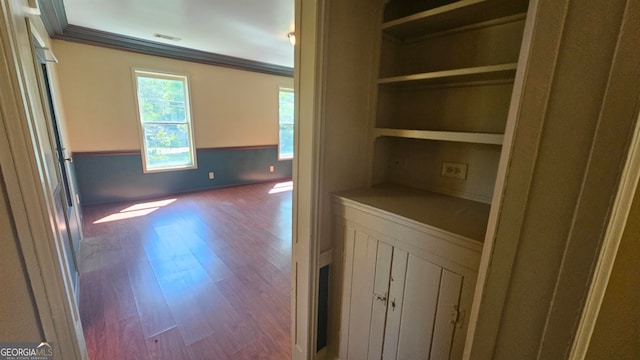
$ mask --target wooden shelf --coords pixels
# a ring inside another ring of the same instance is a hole
[[[408,138],[430,140],[434,140],[459,142],[485,144],[502,145],[504,137],[504,134],[482,133],[461,132],[441,131],[418,130],[404,129],[380,128],[374,128],[373,133],[374,137],[386,136],[389,137]]]
[[[402,217],[441,231],[445,231],[483,243],[488,220],[490,205],[478,202],[422,190],[415,189],[402,186],[387,184],[389,185],[379,185],[369,188],[347,191],[335,194],[344,201],[357,203],[376,211],[380,211]]]
[[[528,7],[528,0],[462,0],[457,2],[411,15],[401,18],[383,23],[382,26],[382,31],[387,34],[400,39],[404,39],[456,28],[497,18],[516,14],[526,12]]]
[[[413,86],[420,85],[436,85],[458,83],[472,82],[491,81],[509,79],[513,79],[515,75],[515,71],[517,67],[517,63],[504,64],[483,66],[448,70],[416,74],[398,76],[382,78],[377,81],[379,85]]]

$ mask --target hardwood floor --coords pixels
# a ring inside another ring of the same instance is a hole
[[[84,238],[81,246],[80,267],[80,311],[90,359],[184,359],[193,360],[216,359],[290,359],[291,191],[287,184],[268,183],[207,191],[133,203],[84,207]]]

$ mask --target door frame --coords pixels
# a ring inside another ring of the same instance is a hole
[[[312,359],[316,357],[316,333],[318,297],[319,255],[319,230],[321,178],[320,174],[322,134],[322,108],[324,81],[322,69],[325,33],[325,0],[295,0],[295,24],[296,44],[294,50],[294,72],[295,114],[293,176],[292,261],[292,342],[292,360]]]
[[[26,44],[32,44],[29,35],[29,16],[34,14],[34,10],[28,6],[26,1],[14,0],[0,0],[0,73],[0,165],[7,189],[8,198],[21,252],[24,258],[44,338],[35,340],[55,341],[56,357],[67,359],[87,359],[86,347],[79,319],[79,315],[64,254],[60,235],[55,222],[53,192],[46,180],[47,171],[42,151],[36,119],[44,116],[40,97],[33,96],[36,79],[32,50],[26,51]]]

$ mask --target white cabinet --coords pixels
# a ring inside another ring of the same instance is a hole
[[[461,359],[467,325],[465,315],[470,307],[481,249],[479,241],[459,235],[413,220],[409,209],[393,209],[407,217],[389,212],[390,206],[385,206],[385,196],[375,190],[345,193],[334,198],[336,233],[344,243],[343,262],[343,290],[341,318],[340,359]],[[468,206],[475,206],[474,202],[461,200],[460,206],[442,214],[445,218],[456,213],[473,212]]]

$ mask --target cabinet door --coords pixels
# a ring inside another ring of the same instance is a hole
[[[392,246],[382,242],[378,242],[375,275],[373,294],[372,316],[369,337],[369,343],[368,360],[380,360],[382,356],[386,315],[387,311],[389,292],[389,285],[392,256],[394,250]]]
[[[431,355],[430,359],[449,359],[451,353],[454,334],[456,330],[456,326],[459,322],[462,326],[461,318],[461,313],[459,301],[463,282],[463,277],[447,270],[443,268],[442,272],[435,323],[431,349]]]
[[[393,328],[387,335],[390,339],[384,344],[389,346],[390,353],[396,347],[395,356],[391,353],[383,359],[448,359],[450,354],[462,283],[462,277],[408,253],[406,263],[406,273],[404,281],[404,290],[401,306],[393,303],[393,298],[398,295],[391,291],[388,318],[388,324],[398,321],[394,318],[400,317],[397,335],[393,335]],[[397,336],[397,342],[392,341],[391,336]],[[402,261],[397,262],[402,267]],[[394,255],[394,267],[396,259]]]
[[[389,298],[383,350],[383,359],[396,359],[398,350],[398,338],[400,330],[403,300],[405,289],[405,281],[407,266],[408,253],[395,247],[393,255],[391,274],[389,289]]]
[[[402,315],[399,329],[397,359],[429,359],[433,329],[436,313],[442,268],[413,255],[409,253],[407,262],[404,297],[401,311]]]
[[[456,328],[463,277],[401,249],[377,240],[361,230],[345,228],[345,257],[343,317],[340,357],[346,359],[432,359],[437,360],[450,358],[453,340]]]
[[[342,328],[345,333],[341,341],[341,357],[348,359],[380,359],[383,341],[388,287],[392,253],[392,247],[373,238],[364,232],[347,229],[345,239],[345,282],[344,286],[345,302],[343,306],[343,313],[344,319]]]

